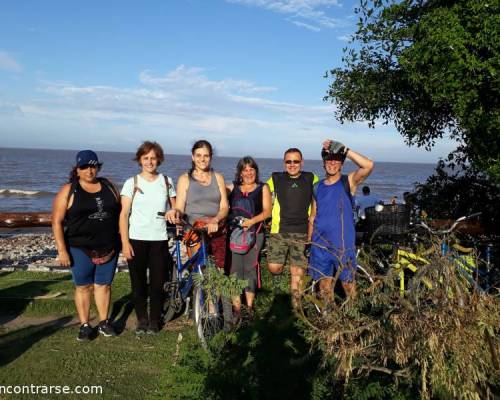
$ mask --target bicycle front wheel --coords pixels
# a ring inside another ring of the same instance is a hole
[[[194,306],[194,317],[197,334],[203,347],[207,349],[208,347],[209,340],[224,328],[224,311],[222,296],[216,294],[215,291],[206,290],[199,286],[195,286],[193,290]]]

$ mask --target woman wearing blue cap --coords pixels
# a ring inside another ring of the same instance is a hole
[[[75,286],[75,304],[81,324],[77,341],[87,341],[92,338],[94,330],[89,324],[91,295],[93,291],[100,322],[96,330],[105,337],[117,336],[108,320],[111,292],[111,284],[113,280],[118,256],[119,237],[118,232],[118,219],[120,207],[119,196],[115,188],[109,180],[96,177],[102,165],[94,151],[84,149],[76,155],[76,166],[72,169],[68,183],[64,185],[54,199],[52,218],[52,226],[58,252],[59,263],[63,266],[70,266]]]

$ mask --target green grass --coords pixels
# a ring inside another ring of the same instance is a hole
[[[28,325],[10,329],[0,328],[0,385],[67,385],[71,387],[78,385],[100,385],[103,389],[103,398],[122,398],[130,399],[168,396],[168,373],[174,360],[178,331],[165,331],[158,335],[137,339],[132,331],[125,330],[118,338],[98,337],[89,343],[79,343],[75,340],[79,324],[65,327],[75,315],[73,299],[74,289],[70,274],[23,272],[0,273],[0,314],[9,320],[19,315]],[[118,273],[113,283],[113,312],[116,319],[124,324],[131,310],[129,299],[130,286],[128,273]],[[182,332],[185,342],[197,342],[190,324],[181,324],[178,320],[176,324]],[[37,296],[58,293],[64,293],[56,298],[48,299],[33,299]],[[33,398],[27,395],[11,395],[14,399]],[[69,395],[64,397],[70,399],[79,397]]]
[[[67,273],[33,272],[4,272],[0,273],[0,315],[22,315],[31,317],[70,315],[75,314],[75,308],[73,300],[74,292],[74,286],[71,279],[71,274]],[[120,303],[120,299],[125,300],[130,292],[129,273],[116,273],[112,288],[112,301]],[[62,294],[53,299],[36,299],[35,296],[41,296],[59,293]],[[96,311],[93,305],[91,312],[94,316]]]
[[[182,348],[179,361],[166,378],[173,388],[169,395],[175,399],[323,399],[331,394],[333,383],[329,372],[322,368],[319,354],[310,352],[310,346],[302,335],[300,326],[291,308],[290,297],[288,293],[289,274],[274,278],[263,270],[263,289],[256,298],[256,317],[253,322],[228,335],[217,336],[211,344],[212,348],[210,353],[203,352],[195,342],[187,343]]]
[[[221,334],[212,341],[212,352],[206,352],[199,344],[192,326],[185,316],[177,319],[170,330],[164,331],[158,336],[136,339],[132,331],[126,330],[117,338],[97,338],[89,343],[78,343],[75,339],[79,325],[65,326],[74,316],[73,287],[69,274],[20,272],[0,274],[0,315],[20,315],[33,325],[10,329],[0,328],[0,385],[100,385],[104,389],[101,398],[150,399],[280,399],[284,398],[303,399],[319,399],[331,392],[331,382],[319,366],[320,360],[316,354],[309,355],[309,347],[291,310],[288,292],[289,274],[274,279],[263,270],[263,288],[256,300],[256,318],[251,324],[227,335]],[[128,274],[117,274],[113,286],[114,316],[123,323],[130,312]],[[53,299],[33,300],[33,297],[63,291],[63,296]],[[179,334],[184,338],[177,347]],[[13,399],[31,398],[12,395]],[[67,394],[68,399],[78,397]]]
[[[120,337],[114,338],[99,337],[89,343],[79,343],[75,342],[76,327],[62,329],[57,325],[64,321],[64,317],[56,322],[23,328],[10,332],[3,333],[0,337],[0,385],[68,385],[72,387],[79,385],[102,385],[103,394],[100,398],[115,398],[136,399],[160,397],[170,399],[167,375],[175,358],[175,347],[178,332],[163,332],[157,336],[148,336],[138,340],[133,332],[125,331]],[[186,342],[195,340],[193,330],[188,328],[183,334]],[[29,396],[11,396],[16,399],[33,398]],[[70,395],[64,397],[70,399],[79,397]]]

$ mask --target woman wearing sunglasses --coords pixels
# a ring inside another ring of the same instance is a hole
[[[98,160],[96,153],[90,150],[83,150],[76,155],[76,166],[72,169],[68,183],[64,185],[54,199],[52,217],[52,227],[61,266],[71,267],[75,290],[75,303],[81,326],[77,337],[77,341],[88,341],[94,336],[94,329],[89,325],[91,296],[93,291],[100,322],[97,327],[99,333],[106,337],[117,336],[108,320],[108,316],[111,294],[111,284],[113,280],[119,251],[118,219],[120,206],[118,193],[110,181],[104,178],[98,178],[97,175],[102,165]]]
[[[169,273],[172,269],[172,259],[168,249],[168,241],[165,218],[158,216],[158,212],[164,212],[170,207],[175,207],[176,193],[174,189],[172,179],[158,171],[158,167],[164,162],[164,153],[162,148],[157,142],[145,141],[138,148],[134,159],[141,169],[140,173],[126,181],[121,191],[122,201],[122,208],[120,216],[120,230],[123,256],[127,259],[129,268],[134,306],[137,317],[137,323],[136,334],[158,334],[161,328],[160,321],[164,297],[163,288]],[[148,310],[148,296],[150,301]]]

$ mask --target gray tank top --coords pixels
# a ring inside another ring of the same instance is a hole
[[[212,217],[217,215],[220,209],[220,205],[221,195],[215,174],[211,171],[211,183],[207,186],[203,186],[195,179],[188,175],[189,180],[189,184],[186,201],[185,212],[188,216],[189,222],[192,223],[197,219],[204,217]]]

